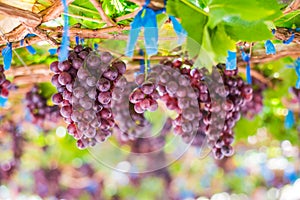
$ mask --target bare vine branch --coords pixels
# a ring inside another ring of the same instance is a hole
[[[62,14],[63,10],[63,5],[61,1],[62,0],[56,0],[54,4],[50,7],[41,13],[42,16],[43,14],[42,22],[45,22],[50,21],[58,17]],[[74,1],[75,0],[67,0],[67,3],[68,5]]]
[[[284,11],[284,12],[282,13],[287,14],[293,11],[298,9],[300,5],[300,0],[294,0]]]
[[[275,37],[280,40],[286,40],[290,38],[293,33],[293,32],[289,31],[289,29],[285,28],[283,28],[279,27],[281,28],[277,28],[275,33]],[[293,42],[298,43],[296,44],[300,44],[300,33],[298,32],[294,32],[295,38],[294,38]]]
[[[102,3],[96,0],[90,0],[90,1],[97,10],[99,13],[102,20],[109,26],[115,26],[116,24],[111,18],[107,16],[102,7]]]

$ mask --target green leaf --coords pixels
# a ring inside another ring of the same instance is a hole
[[[219,23],[225,18],[234,16],[238,16],[243,19],[250,21],[266,19],[274,19],[277,15],[277,17],[281,15],[280,8],[276,0],[268,0],[264,1],[256,0],[249,0],[245,1],[237,0],[211,0],[209,3],[209,8],[210,18],[208,23],[211,28],[215,27]]]
[[[213,50],[215,54],[214,60],[218,63],[224,63],[226,60],[227,55],[227,51],[230,50],[234,51],[236,48],[235,43],[227,34],[223,25],[224,24],[219,24],[213,31],[211,37],[211,42]]]
[[[204,11],[200,12],[201,8],[197,7],[198,9],[193,8],[196,7],[194,4],[192,8],[190,4],[188,4],[188,5],[178,0],[173,0],[175,1],[168,1],[167,4],[167,13],[181,19],[181,23],[184,29],[188,32],[188,36],[198,43],[200,44],[202,43],[203,31],[208,18],[207,16],[203,14]]]
[[[293,25],[297,26],[295,27],[300,27],[300,19],[299,14],[300,16],[300,10],[296,10],[296,11],[291,12],[278,19],[275,21],[275,25],[278,27],[281,27],[292,28]]]
[[[268,28],[264,21],[253,21],[251,22],[243,20],[237,17],[232,17],[227,20],[226,19],[225,28],[226,32],[233,40],[237,41],[241,40],[251,42],[264,40],[272,38],[272,36],[271,32]]]
[[[235,138],[238,140],[245,139],[249,136],[255,135],[257,131],[257,129],[261,127],[263,124],[263,120],[261,116],[256,116],[254,119],[250,120],[245,118],[241,118],[238,122],[234,129],[235,134]]]

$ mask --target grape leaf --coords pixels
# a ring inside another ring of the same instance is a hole
[[[220,24],[212,31],[211,36],[211,42],[213,50],[215,54],[214,60],[218,63],[224,63],[226,60],[227,55],[227,51],[230,50],[234,51],[236,47],[235,45],[235,41],[234,41],[228,36],[226,32],[223,24]]]
[[[168,1],[167,4],[167,13],[176,17],[180,18],[183,28],[188,32],[188,36],[200,44],[202,43],[203,31],[206,23],[208,19],[208,17],[202,13],[201,13],[182,2],[178,0],[173,0],[175,1]]]
[[[245,1],[237,0],[211,0],[208,5],[209,9],[210,16],[208,24],[212,28],[214,27],[223,20],[228,17],[237,16],[245,20],[251,21],[256,20],[269,19],[273,19],[276,17],[281,15],[280,8],[276,0],[268,0],[264,1],[256,0],[249,0]]]
[[[275,21],[275,25],[278,27],[281,27],[292,28],[293,25],[297,26],[295,27],[300,27],[300,19],[299,14],[300,16],[300,10],[296,10],[296,11],[291,12],[287,14]]]
[[[225,24],[225,28],[226,32],[231,38],[232,39],[237,41],[240,40],[248,41],[248,42],[265,40],[268,39],[272,38],[272,34],[265,22],[261,20],[262,21],[253,21],[251,22],[243,20],[237,17],[231,17],[226,20]]]

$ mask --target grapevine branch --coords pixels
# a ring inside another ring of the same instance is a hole
[[[49,8],[42,12],[43,18],[42,17],[42,22],[45,22],[50,21],[55,19],[59,16],[60,16],[63,11],[63,5],[61,1],[62,0],[56,0],[54,4],[50,7]],[[68,5],[74,1],[75,0],[67,0],[67,3]]]
[[[41,21],[40,17],[36,14],[29,11],[20,9],[6,4],[0,2],[0,14],[2,14],[7,15],[11,17],[16,18],[20,21],[27,24],[29,26],[35,26],[39,25]]]
[[[300,5],[300,0],[294,0],[284,11],[284,12],[282,13],[287,14],[293,11],[298,9]]]
[[[294,33],[290,31],[288,30],[290,29],[284,28],[277,28],[275,33],[275,37],[280,40],[286,40],[291,37],[291,36]],[[298,44],[300,44],[300,34],[299,32],[295,32],[294,35],[295,33],[295,37],[293,41],[294,42]]]
[[[109,17],[107,16],[102,7],[102,3],[96,0],[90,0],[90,1],[93,5],[98,11],[100,15],[102,20],[109,26],[114,26],[116,25],[114,21]]]

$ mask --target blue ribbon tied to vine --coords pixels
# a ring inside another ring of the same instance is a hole
[[[236,70],[237,66],[237,61],[236,52],[228,51],[228,56],[226,60],[226,70]]]
[[[64,30],[62,38],[61,46],[59,56],[58,54],[59,59],[59,62],[61,62],[67,59],[68,57],[68,51],[69,43],[70,43],[68,34],[69,30],[68,10],[67,0],[61,0],[62,4],[63,4],[64,18],[64,25],[63,30]]]
[[[252,84],[251,70],[250,65],[250,54],[245,53],[242,49],[242,55],[241,53],[243,61],[245,61],[247,63],[246,68],[246,79],[248,84]]]
[[[2,50],[2,54],[4,62],[4,69],[7,70],[10,68],[12,60],[12,43],[7,43],[7,46]]]
[[[295,68],[296,74],[298,78],[296,82],[296,88],[299,89],[300,89],[300,57],[298,57],[295,63]]]
[[[165,12],[165,8],[155,11],[149,7],[148,6],[150,2],[150,0],[146,0],[145,4],[135,17],[132,23],[131,24],[131,28],[128,41],[127,48],[125,55],[131,57],[133,56],[135,46],[140,32],[143,27],[144,29],[144,41],[145,43],[146,53],[149,57],[150,56],[157,54],[158,50],[158,31],[156,15]],[[171,16],[169,16],[170,19],[173,25],[173,27],[179,39],[178,41],[180,45],[184,40],[187,34],[187,33],[180,24],[175,17]],[[166,5],[166,0],[165,3]]]

